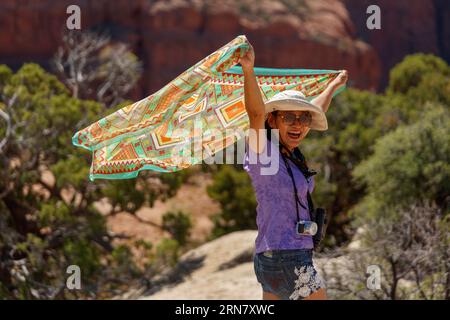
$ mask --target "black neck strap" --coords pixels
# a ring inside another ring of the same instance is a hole
[[[292,157],[290,151],[280,142],[280,152],[285,164],[288,173],[292,181],[294,190],[294,200],[296,204],[297,221],[301,221],[300,220],[298,205],[299,204],[308,211],[311,221],[313,216],[310,214],[314,212],[314,207],[310,193],[307,187],[307,193],[308,209],[302,204],[298,196],[296,185],[292,170],[289,164],[288,159],[292,159],[294,163],[298,163]],[[306,179],[310,176],[316,174],[316,172],[308,169],[305,165],[297,165],[302,173]],[[283,148],[288,152],[288,156],[284,155]],[[304,172],[303,168],[304,167],[306,168],[306,172]],[[303,157],[303,156],[300,152],[300,156]]]

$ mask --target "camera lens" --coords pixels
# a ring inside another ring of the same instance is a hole
[[[297,224],[297,234],[304,235],[309,235],[313,236],[317,233],[318,227],[316,223],[312,221],[299,221]]]
[[[308,232],[312,235],[315,235],[317,233],[318,227],[316,223],[315,222],[311,222],[310,228],[310,232]]]

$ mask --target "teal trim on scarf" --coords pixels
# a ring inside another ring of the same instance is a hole
[[[287,69],[271,68],[255,67],[254,70],[256,76],[289,76],[296,75],[294,76],[303,75],[309,75],[322,74],[326,73],[328,74],[333,73],[337,73],[341,72],[336,70],[316,69]],[[223,73],[228,73],[243,74],[242,67],[238,66],[233,66]]]

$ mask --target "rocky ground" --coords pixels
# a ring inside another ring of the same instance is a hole
[[[152,280],[155,284],[151,290],[141,289],[133,290],[118,298],[123,299],[179,300],[209,300],[213,299],[240,300],[257,300],[262,298],[262,289],[255,276],[253,264],[254,244],[257,234],[257,230],[245,230],[231,233],[207,243],[185,253],[174,268],[169,270]],[[317,269],[325,278],[324,271],[328,277],[340,271],[345,277],[346,264],[350,263],[346,256],[331,258],[320,258],[313,260]],[[352,246],[358,246],[355,242]]]
[[[262,292],[254,274],[252,261],[256,231],[251,230],[231,233],[187,252],[181,257],[177,266],[166,274],[160,276],[161,280],[167,277],[171,279],[148,292],[143,292],[132,298],[161,300],[166,299],[234,299],[244,300],[249,299],[260,299]]]

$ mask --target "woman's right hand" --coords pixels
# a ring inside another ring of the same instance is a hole
[[[244,72],[253,69],[254,66],[255,56],[253,47],[250,43],[250,48],[243,57],[239,59],[239,63],[240,63]]]

